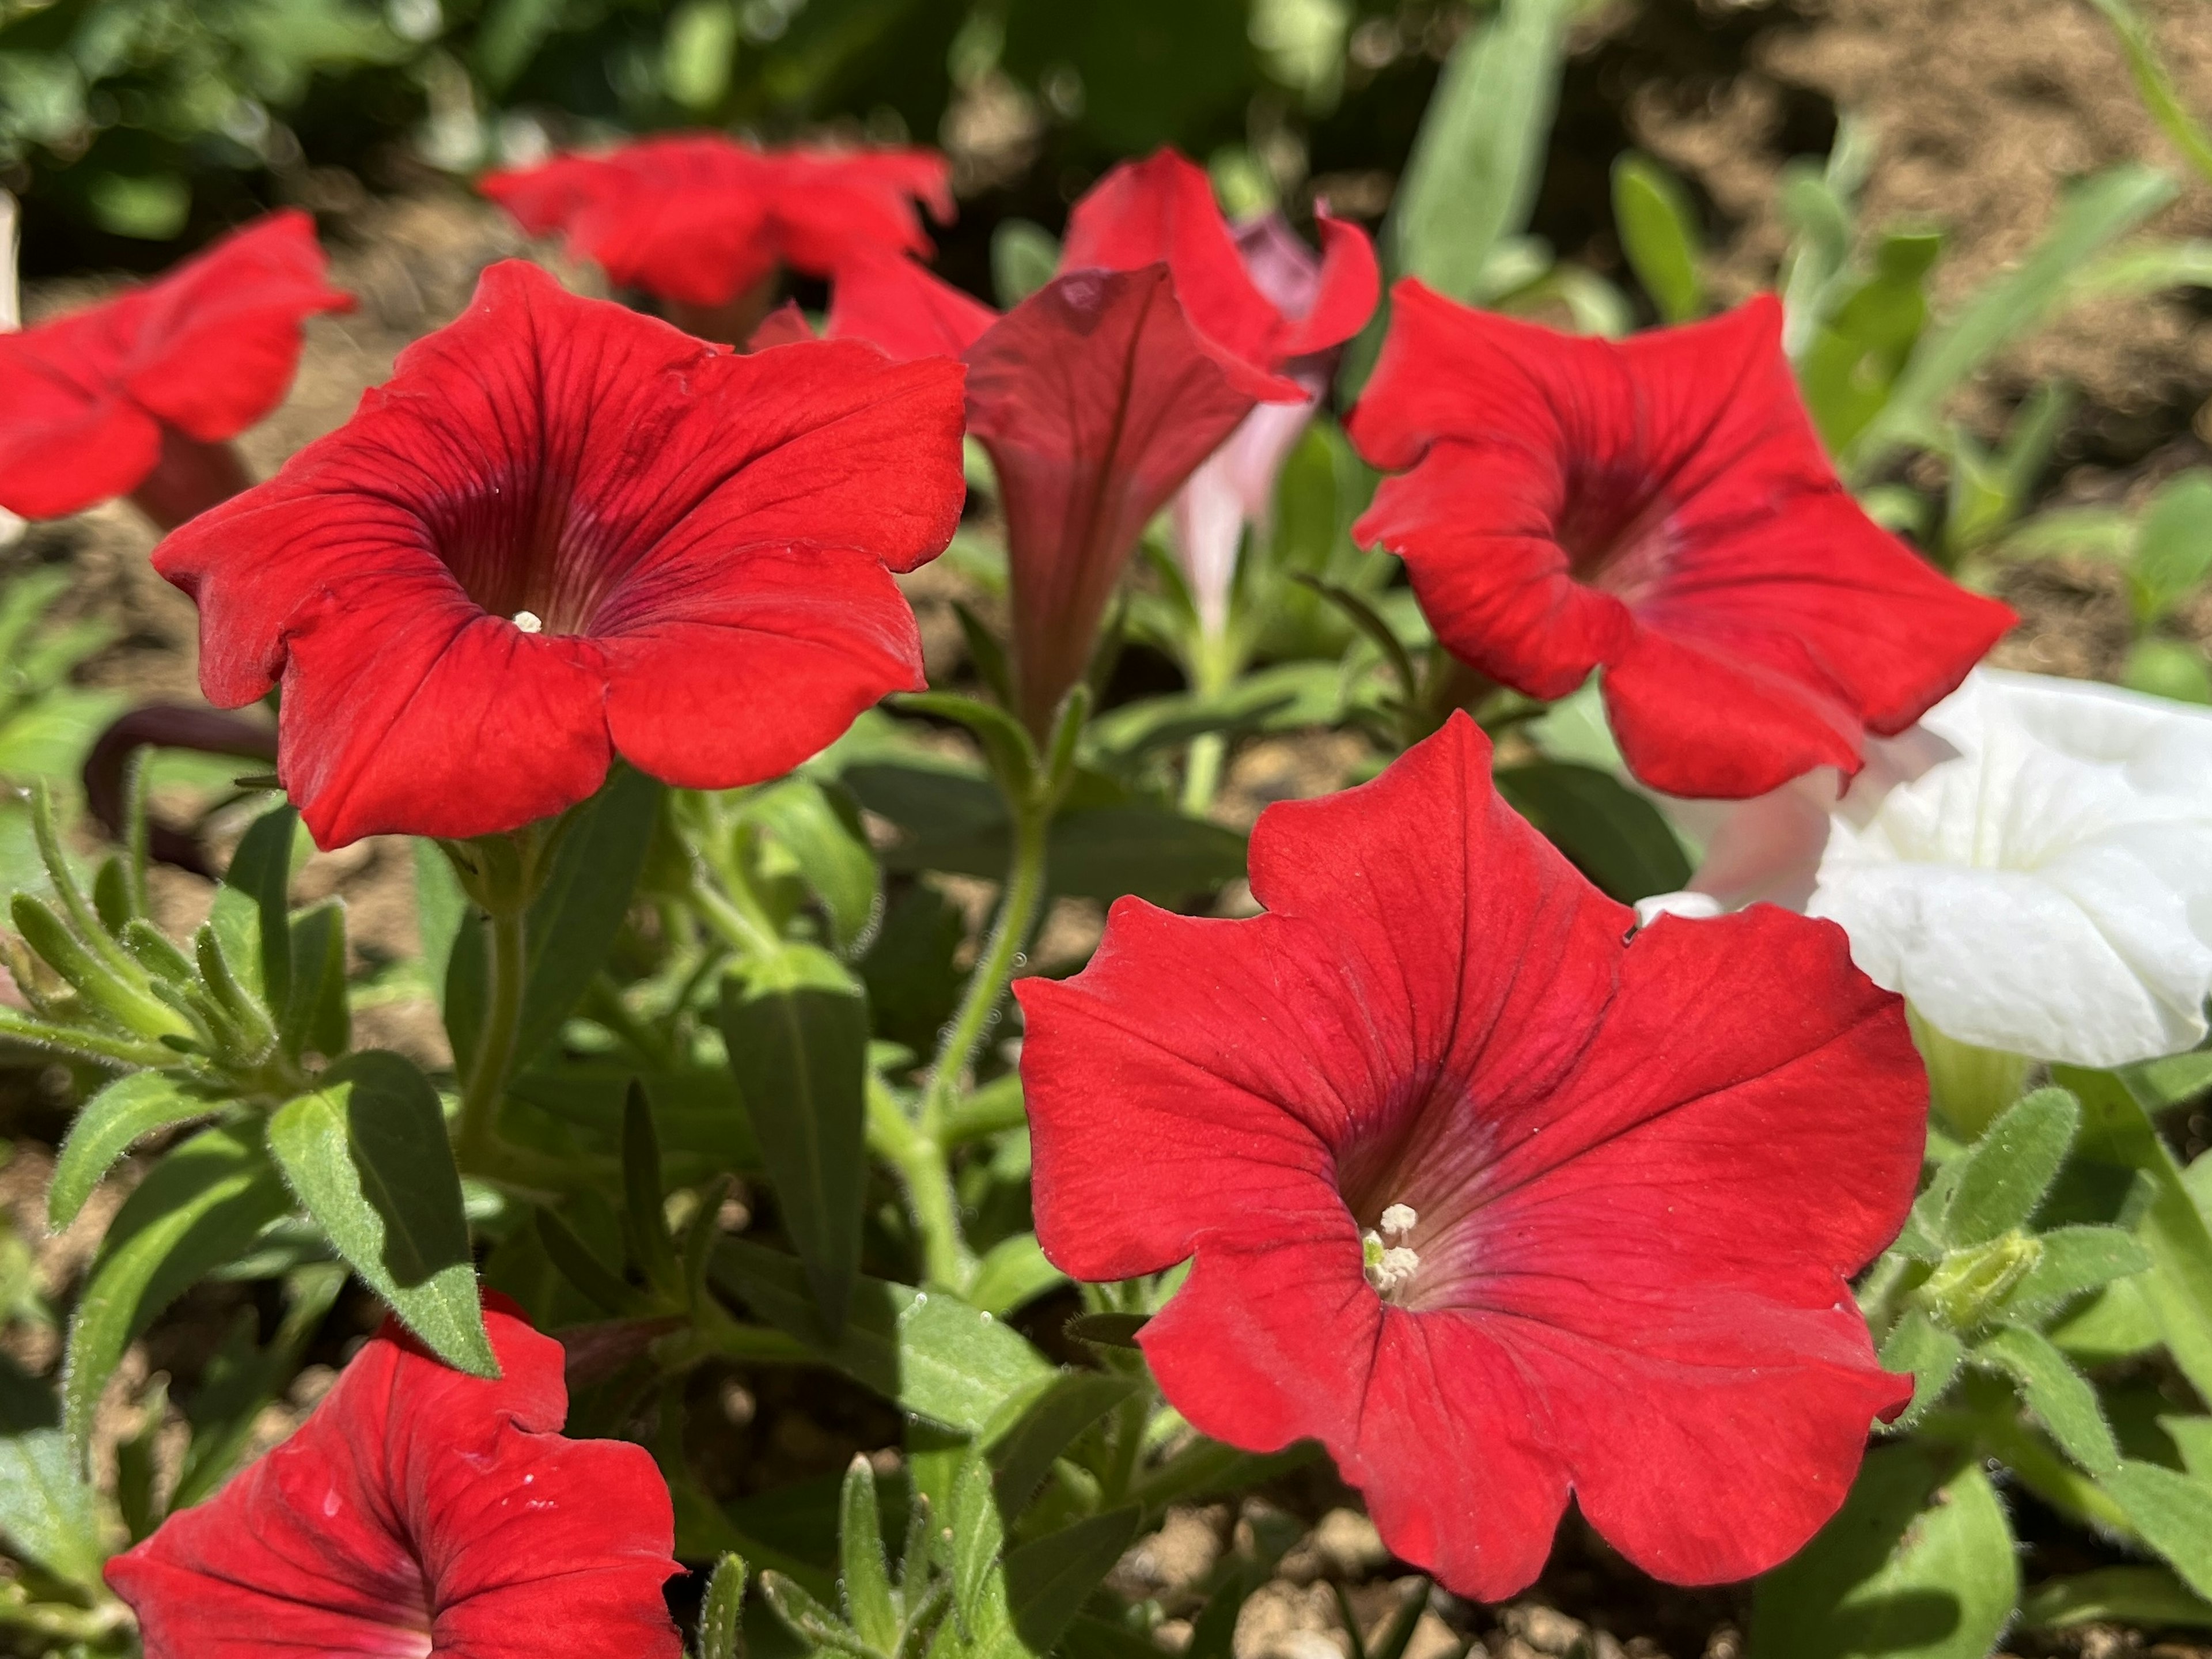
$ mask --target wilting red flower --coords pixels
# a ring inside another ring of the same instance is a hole
[[[1389,337],[1348,429],[1372,465],[1408,472],[1385,482],[1354,534],[1404,557],[1423,609],[1448,649],[1477,671],[1537,698],[1565,696],[1601,665],[1603,696],[1626,760],[1644,782],[1677,796],[1747,798],[1821,765],[1856,771],[1865,733],[1896,734],[1952,690],[2014,619],[2006,606],[1960,590],[1869,520],[1837,480],[1801,404],[1780,342],[1779,305],[1765,296],[1722,318],[1613,343],[1571,337],[1456,306],[1410,280],[1397,285]]]
[[[602,155],[564,155],[534,167],[489,173],[478,186],[533,235],[564,230],[573,253],[597,263],[617,284],[639,288],[686,311],[676,321],[730,324],[741,339],[766,307],[765,284],[781,264],[814,276],[830,276],[857,260],[932,251],[915,205],[923,202],[940,223],[953,216],[948,166],[942,156],[927,149],[799,148],[766,151],[713,133],[690,133],[641,140]],[[711,316],[761,289],[741,317]]]
[[[161,277],[111,300],[17,333],[0,333],[0,505],[32,520],[60,517],[125,495],[165,530],[246,486],[247,475],[227,441],[258,422],[281,401],[295,372],[307,316],[352,308],[353,298],[325,282],[325,261],[307,215],[290,209],[266,216]]]
[[[889,573],[924,563],[949,541],[962,504],[960,369],[944,362],[896,366],[866,346],[816,343],[742,357],[611,304],[574,297],[532,265],[510,261],[488,270],[467,313],[404,353],[392,381],[367,395],[351,422],[296,454],[277,477],[194,521],[158,549],[155,566],[201,605],[203,692],[220,707],[253,702],[282,678],[278,774],[325,847],[383,830],[459,838],[507,830],[562,810],[593,793],[616,756],[679,786],[724,788],[776,775],[821,748],[880,696],[923,684],[914,617]]]
[[[1571,1492],[1596,1529],[1644,1571],[1678,1583],[1736,1580],[1790,1556],[1841,1504],[1875,1418],[1907,1400],[1911,1381],[1881,1371],[1844,1279],[1896,1234],[1917,1185],[1928,1089],[1899,1001],[1854,969],[1842,932],[1768,907],[1700,923],[1664,918],[1642,931],[1502,803],[1489,781],[1487,739],[1462,714],[1369,786],[1264,813],[1252,843],[1252,889],[1267,914],[1239,921],[1183,918],[1123,898],[1089,968],[1069,981],[1020,981],[1039,1238],[1048,1258],[1080,1280],[1120,1280],[1193,1261],[1189,1279],[1139,1337],[1165,1396],[1203,1433],[1254,1451],[1317,1437],[1365,1497],[1386,1543],[1463,1595],[1500,1600],[1536,1577]]]
[[[992,454],[1008,525],[1018,697],[1024,722],[1042,737],[1062,697],[1085,672],[1112,589],[1147,521],[1259,402],[1304,402],[1307,390],[1280,371],[1297,358],[1346,337],[1363,323],[1376,295],[1372,249],[1358,228],[1325,218],[1322,295],[1303,318],[1288,318],[1252,281],[1201,171],[1165,151],[1145,162],[1119,166],[1073,209],[1060,276],[1002,318],[907,261],[876,261],[842,272],[833,294],[830,334],[871,339],[896,356],[962,355],[969,365],[969,428]]]
[[[676,1572],[671,1499],[650,1455],[634,1444],[562,1438],[568,1404],[560,1344],[533,1331],[511,1302],[491,1296],[484,1313],[503,1378],[487,1382],[445,1367],[392,1321],[364,1346],[297,1431],[205,1503],[173,1516],[149,1539],[107,1564],[107,1582],[138,1615],[147,1659],[242,1659],[243,1655],[378,1655],[411,1659],[508,1659],[590,1654],[678,1659],[682,1648],[659,1589]]]

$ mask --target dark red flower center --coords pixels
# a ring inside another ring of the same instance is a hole
[[[476,491],[422,509],[431,549],[453,574],[470,599],[491,615],[514,620],[527,632],[586,634],[626,562],[620,556],[620,532],[597,518],[574,491],[556,477],[491,477]]]
[[[1629,469],[1602,469],[1571,467],[1565,483],[1565,501],[1555,527],[1555,538],[1568,557],[1570,573],[1577,581],[1611,593],[1633,610],[1665,580],[1679,542],[1673,523],[1674,503],[1646,476]]]
[[[1367,1279],[1386,1300],[1413,1312],[1472,1305],[1481,1271],[1480,1213],[1489,1198],[1484,1177],[1496,1151],[1462,1084],[1442,1079],[1421,1104],[1340,1150],[1337,1187],[1362,1234]]]

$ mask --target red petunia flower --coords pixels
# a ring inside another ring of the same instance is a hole
[[[1354,533],[1405,558],[1420,604],[1445,647],[1479,672],[1537,698],[1563,697],[1601,665],[1603,697],[1629,768],[1654,788],[1680,796],[1748,798],[1822,765],[1856,771],[1865,732],[1894,735],[1950,691],[2015,619],[2008,607],[1960,589],[1872,522],[1840,485],[1804,412],[1780,343],[1779,305],[1766,296],[1716,319],[1613,343],[1572,337],[1459,307],[1409,280],[1396,286],[1390,334],[1348,430],[1369,462],[1406,475],[1386,481]]]
[[[1281,371],[1297,358],[1349,337],[1372,308],[1376,288],[1372,249],[1358,228],[1324,217],[1322,295],[1302,318],[1287,317],[1252,280],[1201,170],[1165,151],[1145,162],[1117,167],[1073,210],[1060,276],[1002,318],[904,259],[857,265],[842,275],[832,295],[831,336],[870,339],[896,356],[961,355],[969,365],[969,428],[993,456],[1007,522],[1019,713],[1041,738],[1066,693],[1085,673],[1113,587],[1149,520],[1259,402],[1303,403],[1308,391]]]
[[[830,276],[857,261],[932,251],[915,204],[923,203],[939,223],[953,217],[948,163],[935,152],[916,149],[756,148],[714,133],[691,133],[641,140],[600,155],[565,155],[533,167],[491,173],[478,185],[532,235],[565,230],[572,253],[595,262],[618,284],[640,288],[670,305],[672,320],[732,343],[744,339],[768,307],[768,285],[780,264],[813,276]]]
[[[201,605],[203,692],[219,707],[242,706],[283,682],[277,772],[325,848],[383,830],[455,838],[504,831],[566,809],[598,788],[615,755],[678,786],[724,788],[775,776],[819,750],[882,695],[923,684],[915,619],[889,572],[914,568],[944,549],[960,514],[961,370],[945,362],[896,366],[864,345],[813,343],[743,357],[614,305],[571,296],[536,267],[511,261],[489,269],[463,318],[411,347],[346,426],[302,450],[276,478],[193,521],[156,550],[155,566]]]
[[[1839,1506],[1874,1419],[1909,1398],[1911,1380],[1881,1371],[1846,1282],[1902,1225],[1920,1173],[1927,1088],[1899,1001],[1854,969],[1842,931],[1766,907],[1698,924],[1665,918],[1638,932],[1632,911],[1601,896],[1494,793],[1480,729],[1462,714],[1367,787],[1265,812],[1251,844],[1252,889],[1267,914],[1239,921],[1183,918],[1123,898],[1089,968],[1069,981],[1020,981],[1039,1238],[1048,1258],[1079,1280],[1116,1281],[1192,1261],[1189,1279],[1139,1337],[1165,1396],[1203,1433],[1256,1452],[1316,1437],[1365,1497],[1386,1543],[1462,1595],[1501,1600],[1536,1577],[1571,1492],[1595,1528],[1640,1568],[1675,1583],[1735,1581],[1785,1559]]]
[[[138,1615],[147,1659],[246,1659],[246,1656],[374,1655],[408,1659],[562,1659],[562,1656],[678,1659],[682,1647],[659,1588],[675,1572],[672,1501],[650,1455],[635,1444],[562,1438],[568,1405],[560,1344],[534,1331],[511,1302],[488,1295],[485,1319],[504,1376],[492,1382],[446,1368],[391,1320],[359,1352],[297,1431],[206,1503],[172,1516],[150,1538],[107,1563],[107,1583]]]
[[[305,318],[352,308],[353,297],[325,283],[326,263],[307,214],[288,209],[265,216],[155,280],[104,302],[17,333],[0,333],[0,506],[32,520],[61,517],[125,495],[165,531],[246,486],[247,474],[228,441],[265,416],[283,398],[297,367]]]

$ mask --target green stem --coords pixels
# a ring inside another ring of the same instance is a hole
[[[867,1089],[867,1134],[871,1151],[898,1170],[922,1246],[926,1280],[957,1291],[964,1290],[972,1277],[975,1258],[966,1244],[958,1221],[958,1206],[944,1138],[925,1133],[872,1073]]]
[[[776,955],[783,942],[763,918],[757,915],[707,880],[695,878],[690,893],[703,921],[732,948],[744,956],[763,957]]]
[[[1180,807],[1187,817],[1203,817],[1209,810],[1218,790],[1224,769],[1227,744],[1224,734],[1208,731],[1192,739],[1188,751]]]
[[[526,974],[526,901],[504,902],[487,915],[490,934],[487,1017],[478,1035],[477,1051],[464,1086],[456,1143],[457,1156],[464,1172],[474,1173],[495,1161],[499,1148],[496,1130],[497,1113],[516,1052]]]
[[[963,1236],[947,1152],[948,1121],[963,1079],[994,1020],[1042,903],[1050,809],[1033,800],[1013,802],[1015,837],[1012,860],[997,918],[935,1057],[914,1120],[899,1114],[899,1139],[884,1154],[899,1168],[905,1182],[929,1277],[956,1290],[965,1289],[975,1260]]]
[[[1110,1462],[1101,1480],[1101,1509],[1117,1507],[1129,1492],[1143,1453],[1151,1406],[1150,1388],[1142,1388],[1115,1410],[1115,1424]]]
[[[941,1139],[945,1120],[969,1067],[988,1030],[1042,906],[1050,812],[1025,802],[1016,809],[1014,853],[1006,885],[994,928],[970,976],[957,1015],[938,1051],[922,1097],[919,1124],[924,1135]]]

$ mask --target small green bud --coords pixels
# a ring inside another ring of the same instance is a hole
[[[1990,1322],[1999,1311],[2006,1297],[2040,1262],[2045,1249],[2040,1240],[2016,1227],[1986,1243],[1948,1252],[1916,1293],[1916,1298],[1940,1322],[1954,1331],[1970,1332]]]

